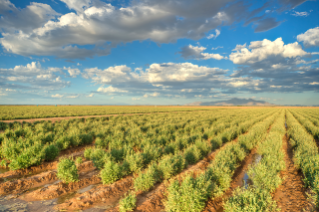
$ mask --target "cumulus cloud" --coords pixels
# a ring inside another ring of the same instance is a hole
[[[48,21],[57,17],[61,15],[53,10],[50,5],[39,3],[33,2],[24,9],[19,9],[14,6],[9,0],[0,0],[0,14],[2,14],[0,21],[0,28],[8,32],[14,33],[16,30],[21,31],[25,33],[30,33],[34,29],[41,27]]]
[[[110,4],[97,0],[63,0],[67,7],[75,11],[62,15],[57,13],[48,4],[33,3],[23,9],[18,9],[8,0],[0,0],[4,6],[1,10],[12,10],[2,15],[0,26],[4,29],[0,43],[7,52],[26,56],[39,55],[37,56],[52,55],[60,58],[75,59],[84,59],[90,57],[106,55],[110,54],[111,48],[115,47],[120,43],[149,40],[158,43],[170,43],[182,38],[197,40],[206,36],[208,32],[215,30],[215,33],[208,38],[216,38],[220,33],[217,27],[224,25],[229,25],[242,20],[250,20],[261,11],[260,8],[251,10],[251,5],[233,0],[202,0],[198,1],[192,0],[185,0],[181,5],[179,1],[164,0],[160,1],[152,0],[133,1],[126,7],[117,8]],[[256,31],[264,31],[273,27],[277,24],[271,19],[266,19],[257,23]]]
[[[59,74],[61,73],[61,69],[55,67],[43,68],[40,63],[33,62],[25,66],[18,65],[13,68],[6,69],[0,68],[0,87],[15,88],[15,87],[23,89],[35,89],[54,90],[58,90],[68,86],[71,82],[64,81]]]
[[[115,93],[135,96],[140,95],[145,98],[161,96],[172,97],[194,97],[194,95],[200,95],[205,96],[222,94],[220,89],[227,93],[235,93],[239,89],[254,90],[260,81],[252,79],[248,77],[226,77],[227,70],[214,67],[200,66],[190,63],[154,63],[144,70],[140,68],[138,72],[124,65],[111,67],[103,70],[97,68],[85,69],[82,76],[88,79],[91,79],[94,83],[103,85],[96,91],[99,93],[107,93],[111,94]],[[105,84],[109,87],[104,87]]]
[[[231,53],[229,57],[234,64],[239,64],[238,69],[230,76],[234,78],[245,77],[256,79],[260,79],[255,86],[256,91],[261,92],[295,92],[314,91],[318,91],[317,85],[311,86],[311,82],[319,80],[319,68],[314,66],[318,60],[310,60],[311,54],[306,52],[302,48],[297,42],[291,43],[285,45],[281,38],[279,38],[274,41],[270,41],[266,39],[259,41],[252,41],[247,49],[246,46],[237,46],[234,52]],[[241,83],[238,85],[246,85]]]
[[[207,39],[212,39],[212,38],[216,39],[220,34],[220,30],[216,29],[215,32],[217,34],[209,34],[211,35],[207,36]]]
[[[80,71],[78,68],[64,67],[63,69],[68,71],[69,75],[74,78],[78,76],[78,74],[79,76],[81,72]]]
[[[237,52],[233,52],[229,55],[229,59],[234,62],[232,63],[239,64],[252,64],[258,62],[263,61],[269,58],[281,57],[282,58],[295,58],[299,56],[304,56],[307,54],[297,42],[285,45],[281,38],[278,38],[274,41],[272,41],[265,39],[261,41],[254,41],[249,44],[249,49],[245,48],[245,45],[241,46],[238,44],[234,50]]]
[[[193,59],[200,60],[215,59],[217,60],[226,59],[225,57],[219,54],[215,54],[211,53],[212,54],[206,53],[202,53],[207,49],[205,47],[188,45],[189,46],[186,46],[182,47],[181,51],[179,52],[184,59]]]
[[[319,27],[318,27],[307,30],[305,33],[304,33],[297,36],[297,40],[300,42],[303,42],[304,46],[307,47],[315,46],[319,46]]]

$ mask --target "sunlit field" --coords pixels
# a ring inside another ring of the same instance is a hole
[[[210,108],[192,107],[91,107],[82,106],[46,107],[16,106],[17,110],[4,107],[7,111],[2,119],[21,118],[51,117],[72,115],[125,114],[96,117],[77,118],[69,117],[53,121],[49,119],[38,121],[32,119],[21,122],[0,123],[1,161],[0,199],[7,203],[1,206],[0,210],[13,210],[31,211],[35,208],[48,211],[63,210],[74,211],[92,209],[100,211],[267,211],[286,210],[290,207],[286,200],[297,198],[303,208],[309,211],[318,208],[319,193],[318,189],[319,163],[318,147],[319,127],[319,112],[317,108],[249,107]],[[29,115],[22,111],[31,111]]]

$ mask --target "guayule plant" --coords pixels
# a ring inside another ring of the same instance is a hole
[[[101,170],[101,175],[102,183],[105,184],[110,184],[121,178],[122,174],[120,165],[112,161],[108,161],[105,165],[104,169]]]
[[[74,182],[78,181],[79,177],[77,168],[75,163],[73,160],[66,158],[62,158],[58,164],[57,173],[57,177],[64,182],[68,183],[70,182]]]
[[[51,161],[55,159],[59,154],[60,150],[59,152],[59,148],[52,144],[45,147],[45,160],[47,161]]]
[[[195,212],[199,212],[203,210],[205,206],[207,200],[211,195],[213,185],[210,178],[211,172],[210,170],[196,178],[191,177],[193,176],[188,175],[180,185],[178,180],[173,181],[168,188],[167,200],[164,203],[166,211],[171,212],[175,211],[184,212],[188,212],[190,211]]]
[[[124,198],[120,200],[119,205],[119,211],[122,212],[133,211],[135,209],[136,205],[136,195],[131,193],[125,197]]]

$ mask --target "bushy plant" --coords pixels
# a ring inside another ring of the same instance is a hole
[[[133,211],[135,209],[136,205],[136,195],[131,193],[125,197],[124,198],[120,200],[119,205],[119,211],[122,212]]]
[[[101,175],[102,183],[106,185],[106,184],[110,184],[116,181],[122,177],[121,166],[116,163],[112,161],[108,161],[105,165],[105,166],[101,171]]]
[[[51,161],[55,159],[59,154],[60,150],[59,152],[59,148],[52,144],[47,146],[46,146],[44,150],[45,152],[45,160],[47,161]]]
[[[277,211],[277,209],[276,202],[272,199],[271,195],[268,191],[250,186],[248,189],[242,188],[238,188],[234,191],[233,196],[228,199],[225,204],[224,207],[225,212],[248,212],[267,211],[271,212],[272,211]]]
[[[136,172],[142,169],[144,165],[144,159],[142,154],[141,153],[137,153],[135,154],[127,155],[126,160],[129,163],[130,167],[130,171],[132,172]]]
[[[178,180],[173,181],[168,188],[167,200],[164,203],[166,211],[173,212],[173,211],[186,212],[192,211],[195,212],[199,212],[203,210],[205,206],[207,200],[211,195],[212,189],[212,185],[209,173],[205,173],[196,178],[191,177],[193,176],[188,175],[180,185]]]
[[[134,187],[136,191],[147,191],[155,185],[155,183],[160,182],[162,174],[158,166],[154,163],[152,164],[151,164],[145,173],[140,173],[137,178],[134,179]]]
[[[82,157],[77,157],[75,161],[75,162],[78,167],[81,163],[82,165],[82,160],[83,162]]]
[[[76,165],[74,161],[68,158],[63,158],[58,162],[57,175],[58,179],[59,179],[66,183],[79,181],[78,180],[79,178],[78,171]]]

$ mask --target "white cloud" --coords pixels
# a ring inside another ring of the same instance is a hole
[[[0,28],[4,29],[9,32],[13,33],[16,31],[24,31],[18,33],[20,34],[32,32],[32,30],[42,26],[48,21],[60,15],[61,15],[53,10],[50,5],[40,3],[30,2],[32,3],[23,9],[19,9],[14,6],[9,0],[0,0],[0,14],[2,14],[0,21]]]
[[[94,93],[92,93],[87,96],[88,97],[93,97],[94,95]]]
[[[301,12],[293,11],[293,13],[291,15],[298,17],[298,16],[305,17],[309,16],[310,14],[307,12]]]
[[[217,34],[209,34],[211,35],[207,36],[207,39],[212,39],[212,38],[216,39],[220,34],[221,33],[220,30],[216,29],[215,28],[215,33]]]
[[[110,54],[110,50],[121,43],[150,40],[157,43],[170,43],[182,38],[197,40],[201,39],[214,29],[215,33],[208,36],[209,39],[218,37],[221,32],[217,28],[223,25],[230,25],[236,21],[253,20],[252,16],[257,14],[260,8],[250,9],[251,5],[233,0],[203,0],[199,1],[191,0],[185,0],[182,5],[180,1],[162,0],[132,1],[129,5],[118,8],[99,0],[62,0],[69,9],[76,10],[62,15],[57,13],[48,4],[34,3],[23,9],[17,9],[7,0],[1,2],[6,2],[1,10],[9,11],[1,16],[2,23],[1,27],[5,29],[0,42],[4,49],[8,52],[25,56],[39,55],[37,56],[52,55],[59,58],[82,59],[89,57],[106,55]],[[277,21],[268,18],[257,24],[258,30],[265,30],[278,25]]]
[[[0,87],[4,86],[9,88],[13,87],[17,87],[21,89],[36,89],[53,90],[57,90],[61,89],[70,84],[70,82],[67,82],[61,79],[61,76],[57,75],[57,74],[61,73],[61,69],[54,67],[43,68],[39,62],[33,62],[25,66],[18,65],[13,68],[6,69],[0,68]],[[14,85],[8,82],[10,81],[14,83]],[[23,85],[20,84],[23,83]]]
[[[304,33],[297,36],[297,40],[300,42],[303,42],[304,46],[308,47],[315,46],[319,46],[319,27],[318,27],[307,30],[305,33]]]
[[[241,48],[239,51],[236,45],[237,52],[230,53],[229,58],[233,63],[238,64],[252,64],[273,57],[294,58],[300,56],[304,56],[307,54],[297,42],[285,45],[281,38],[278,38],[274,41],[272,41],[265,39],[261,41],[254,41],[250,43],[249,48]]]
[[[61,98],[65,95],[55,94],[50,96],[53,98]]]
[[[311,85],[319,85],[319,82],[311,82],[313,83],[308,83]]]
[[[122,89],[116,88],[112,86],[111,86],[104,88],[105,87],[101,87],[97,89],[97,92],[106,93],[127,93],[128,91]]]
[[[219,54],[207,53],[203,53],[204,50],[206,50],[206,48],[201,46],[195,46],[190,45],[182,47],[181,51],[179,52],[184,59],[192,59],[201,60],[214,59],[219,60],[224,59],[228,59],[223,56]]]
[[[75,77],[81,73],[79,69],[75,68],[67,67],[62,68],[65,70],[67,70],[71,77],[75,78]]]
[[[141,100],[141,98],[139,98],[133,97],[132,100],[134,101]]]

